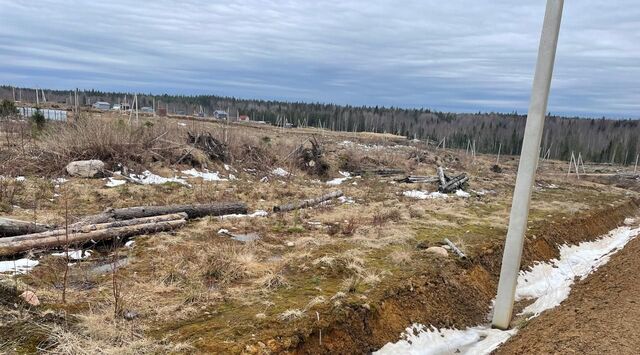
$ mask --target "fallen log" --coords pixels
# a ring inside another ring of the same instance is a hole
[[[273,212],[285,212],[293,210],[305,208],[317,205],[321,203],[338,197],[343,196],[343,192],[341,190],[337,190],[326,194],[316,198],[304,200],[295,203],[291,203],[273,207]]]
[[[83,244],[90,241],[95,242],[105,240],[118,238],[122,239],[138,235],[154,233],[171,230],[181,227],[186,223],[186,219],[178,219],[178,220],[150,223],[136,224],[136,225],[95,230],[87,233],[74,233],[67,236],[60,236],[60,235],[37,239],[30,239],[18,241],[11,243],[0,243],[0,256],[9,256],[24,252],[33,249],[42,249]]]
[[[429,183],[438,182],[439,178],[438,177],[428,176],[408,176],[404,178],[396,180],[396,181],[406,183]]]
[[[39,224],[31,222],[6,218],[0,218],[0,237],[7,237],[24,234],[42,232],[51,229],[51,226],[43,224]]]
[[[143,224],[154,223],[184,219],[186,220],[188,217],[186,213],[182,212],[180,213],[172,214],[148,217],[119,221],[110,222],[98,224],[81,225],[74,228],[69,227],[68,231],[69,235],[76,233],[87,233],[92,231]],[[64,238],[67,233],[67,228],[60,228],[44,232],[28,234],[4,238],[0,239],[0,246],[5,244],[27,240],[43,239],[45,238],[58,236]]]
[[[89,224],[95,224],[104,223],[115,220],[123,220],[146,217],[164,215],[183,212],[187,214],[188,219],[204,217],[205,216],[219,216],[229,214],[247,214],[247,208],[244,203],[236,202],[231,203],[217,203],[205,204],[183,205],[151,206],[142,206],[126,208],[108,209],[101,213],[96,215],[86,217],[79,222],[72,225],[73,229]]]
[[[357,176],[371,175],[375,175],[383,177],[406,174],[403,170],[397,169],[391,169],[383,168],[381,169],[363,169],[355,171],[354,171],[352,175]]]

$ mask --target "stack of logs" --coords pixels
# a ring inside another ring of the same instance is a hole
[[[66,226],[54,229],[48,226],[7,219],[0,219],[0,253],[0,257],[18,254],[35,249],[43,249],[69,246],[114,239],[120,240],[134,236],[172,230],[184,226],[187,219],[208,216],[218,216],[230,214],[247,214],[247,208],[244,203],[218,203],[191,205],[147,206],[113,209],[109,209],[99,214],[87,217],[79,222]]]
[[[450,177],[446,175],[442,167],[438,167],[437,171],[439,183],[438,187],[438,191],[444,193],[450,193],[463,187],[463,186],[470,178],[464,173],[458,175],[454,177]]]

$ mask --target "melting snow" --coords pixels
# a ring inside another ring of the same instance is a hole
[[[352,178],[350,173],[348,172],[339,171],[339,174],[343,176],[343,177],[330,180],[326,182],[327,185],[331,185],[334,186],[342,184],[345,181]]]
[[[620,250],[631,240],[640,234],[640,228],[634,229],[627,227],[620,227],[610,232],[598,240],[571,246],[565,245],[560,248],[560,258],[544,263],[538,263],[530,271],[520,272],[516,293],[516,300],[535,299],[535,302],[526,307],[521,314],[533,314],[532,318],[549,309],[556,307],[569,296],[571,286],[576,278],[584,279],[599,267],[607,263],[611,255]],[[375,353],[380,355],[393,354],[488,354],[517,332],[517,329],[503,331],[483,326],[468,328],[464,330],[427,328],[419,324],[414,324],[401,335],[402,340],[395,343],[389,343]]]
[[[266,217],[268,216],[268,212],[263,210],[257,210],[253,213],[249,214],[231,214],[220,216],[221,219],[238,218],[243,218],[262,217]]]
[[[346,204],[352,204],[356,202],[352,198],[344,196],[340,196],[338,199],[341,203]]]
[[[460,189],[455,192],[455,195],[459,197],[466,198],[470,197],[470,194]]]
[[[494,350],[511,336],[515,334],[516,330],[503,331],[486,327],[479,327],[469,328],[463,331],[454,329],[441,329],[439,330],[434,327],[426,330],[424,326],[417,324],[407,328],[404,336],[405,340],[402,340],[396,343],[389,343],[379,350],[376,354],[414,354],[419,355],[454,354],[458,353],[467,354],[484,354],[489,353]]]
[[[404,191],[403,194],[404,196],[417,199],[434,199],[441,198],[445,199],[448,198],[448,195],[438,192],[432,192],[430,193],[426,191],[414,190],[410,190],[412,191]]]
[[[141,175],[131,174],[130,178],[134,180],[139,183],[147,185],[152,184],[163,184],[167,183],[172,182],[178,183],[186,186],[190,186],[185,180],[176,177],[172,178],[167,178],[154,174],[147,170],[142,173]]]
[[[289,172],[288,172],[282,168],[275,168],[277,169],[273,169],[271,173],[274,175],[278,176],[285,177],[289,175]]]
[[[55,184],[60,185],[68,181],[68,179],[61,177],[53,179],[52,178],[52,182]]]
[[[126,183],[126,180],[120,180],[109,177],[107,183],[104,185],[107,187],[116,187],[122,185]]]
[[[83,260],[91,256],[92,251],[90,250],[86,250],[83,254],[83,250],[70,250],[69,249],[68,254],[69,259],[74,260]],[[54,253],[50,254],[53,256],[60,257],[65,257],[66,253],[65,252],[62,252],[58,253]]]
[[[548,309],[556,307],[569,295],[571,286],[576,278],[583,279],[602,265],[607,263],[611,255],[620,250],[632,239],[640,233],[640,229],[631,229],[627,227],[621,227],[611,231],[608,235],[596,240],[571,246],[565,245],[560,248],[560,259],[554,259],[546,263],[537,264],[528,272],[520,272],[516,294],[516,300],[536,299],[536,301],[524,309],[521,314],[531,313],[536,316]]]
[[[218,172],[212,173],[207,171],[205,172],[200,172],[195,169],[191,168],[193,169],[182,171],[183,174],[186,174],[195,177],[199,177],[206,181],[227,181],[229,180],[225,178],[221,178]]]
[[[20,259],[5,261],[0,261],[0,273],[5,273],[9,272],[17,274],[23,274],[31,270],[31,269],[39,264],[39,261],[25,258]]]

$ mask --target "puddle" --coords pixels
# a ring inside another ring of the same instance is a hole
[[[242,242],[250,242],[255,241],[261,239],[259,235],[257,233],[239,234],[229,234],[231,238],[231,239]]]
[[[110,262],[94,266],[87,271],[91,274],[96,274],[100,275],[110,273],[113,271],[115,265],[115,269],[123,267],[129,264],[129,259],[127,258],[123,258],[118,260],[114,263]]]

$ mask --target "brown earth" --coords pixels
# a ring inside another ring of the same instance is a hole
[[[544,313],[526,324],[517,334],[494,353],[497,354],[638,354],[640,350],[640,275],[640,239],[635,238],[624,249],[614,255],[609,262],[586,279],[575,284],[568,299],[555,309]]]
[[[502,252],[500,244],[495,242],[484,247],[481,253],[468,262],[445,261],[433,264],[433,268],[409,276],[402,282],[386,288],[380,295],[370,295],[369,309],[358,305],[344,309],[338,314],[323,314],[320,322],[313,326],[301,323],[293,335],[289,329],[274,330],[275,338],[258,343],[266,344],[270,351],[304,354],[334,353],[345,354],[368,353],[378,349],[388,342],[397,340],[399,335],[405,328],[413,323],[429,324],[438,327],[451,327],[462,328],[484,322],[496,289]],[[538,261],[558,257],[558,247],[564,243],[572,244],[594,239],[620,225],[625,216],[634,215],[638,210],[638,201],[631,201],[614,208],[609,207],[562,221],[550,221],[537,228],[532,228],[527,235],[523,257],[523,269]],[[261,346],[247,346],[245,353],[261,353]],[[322,341],[320,341],[320,329],[322,329]]]

